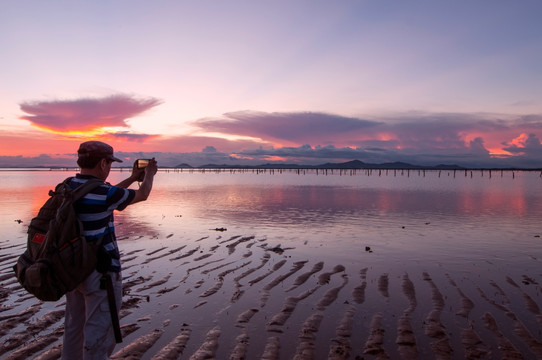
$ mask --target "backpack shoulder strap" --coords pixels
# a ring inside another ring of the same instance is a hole
[[[73,190],[73,202],[74,202],[83,197],[90,192],[101,185],[106,184],[102,180],[95,178],[90,178],[84,183],[79,186]],[[62,183],[69,187],[69,184],[74,177],[70,177],[66,179]],[[96,244],[100,246],[104,237],[105,233],[102,233]]]
[[[73,201],[75,201],[83,197],[90,192],[101,185],[102,185],[106,184],[101,180],[96,178],[91,178],[73,190]],[[74,177],[70,177],[63,181],[63,184],[69,186],[69,184],[73,178]]]

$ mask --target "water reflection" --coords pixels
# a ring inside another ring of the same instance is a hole
[[[182,190],[155,190],[153,202],[163,205],[177,205],[181,208],[191,208],[196,216],[203,218],[208,216],[243,221],[283,222],[287,223],[294,222],[296,218],[317,222],[330,220],[343,217],[361,217],[372,212],[384,216],[407,216],[411,214],[439,214],[452,217],[479,216],[479,217],[496,216],[514,218],[542,213],[542,203],[539,197],[529,197],[514,191],[472,192],[420,190],[403,191],[398,189],[372,188],[355,188],[335,186],[237,186],[233,185],[223,186],[216,185]]]
[[[287,236],[305,237],[310,230],[312,238],[316,232],[339,238],[353,238],[361,234],[369,238],[387,237],[396,238],[404,234],[392,232],[406,225],[423,226],[430,223],[438,223],[440,233],[434,230],[430,235],[438,239],[445,239],[456,229],[480,229],[480,236],[490,240],[503,239],[503,233],[518,231],[535,233],[542,213],[542,195],[539,174],[527,172],[506,177],[482,178],[439,176],[434,172],[425,176],[325,176],[288,174],[212,173],[158,173],[153,192],[148,201],[129,208],[117,215],[118,232],[155,238],[173,233],[180,234],[200,234],[216,227],[235,228],[256,232],[264,231]],[[4,185],[0,190],[2,202],[0,216],[6,236],[17,239],[48,196],[47,192],[71,173],[54,172],[0,172],[0,179]],[[113,172],[108,180],[114,184],[126,177],[127,173]],[[23,226],[12,226],[15,219],[23,219]]]

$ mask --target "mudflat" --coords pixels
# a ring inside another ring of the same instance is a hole
[[[531,273],[508,272],[497,263],[489,260],[452,268],[428,260],[404,258],[400,261],[388,261],[378,248],[360,246],[359,253],[342,262],[338,256],[327,256],[325,245],[314,251],[305,251],[304,246],[290,247],[271,238],[254,235],[229,235],[225,232],[211,232],[209,236],[198,238],[170,234],[161,238],[149,239],[128,235],[118,241],[122,256],[124,287],[123,305],[120,315],[124,341],[116,347],[113,359],[415,359],[542,358],[541,272]],[[25,246],[1,242],[0,247],[0,334],[1,338],[0,355],[3,359],[58,359],[62,348],[64,300],[53,303],[42,303],[29,296],[17,283],[10,269]],[[541,262],[534,254],[527,261]]]

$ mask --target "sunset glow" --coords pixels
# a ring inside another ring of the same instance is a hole
[[[264,159],[271,162],[285,162],[289,159],[285,157],[275,156],[270,156]]]
[[[517,137],[511,140],[509,144],[524,148],[528,139],[528,135],[524,133],[522,133]]]
[[[501,0],[486,4],[466,1],[435,2],[424,0],[414,6],[404,3],[344,1],[340,3],[288,2],[254,3],[242,0],[224,3],[160,2],[131,4],[129,11],[120,3],[84,3],[65,8],[61,3],[30,2],[32,6],[14,2],[6,3],[0,17],[5,36],[0,39],[4,60],[1,72],[4,89],[0,97],[0,166],[37,166],[48,156],[54,166],[69,166],[80,142],[96,138],[110,143],[128,159],[138,156],[155,156],[163,167],[186,162],[195,166],[212,163],[256,165],[265,162],[317,164],[358,159],[368,163],[406,162],[418,165],[454,164],[469,167],[518,167],[537,168],[542,166],[542,75],[540,71],[542,26],[536,15],[542,11],[542,3],[532,0],[513,3]]]

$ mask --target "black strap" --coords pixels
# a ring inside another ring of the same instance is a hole
[[[116,343],[122,343],[122,335],[120,329],[120,325],[117,310],[114,291],[111,275],[108,273],[102,275],[101,282],[101,288],[107,290],[108,300],[111,317]]]

